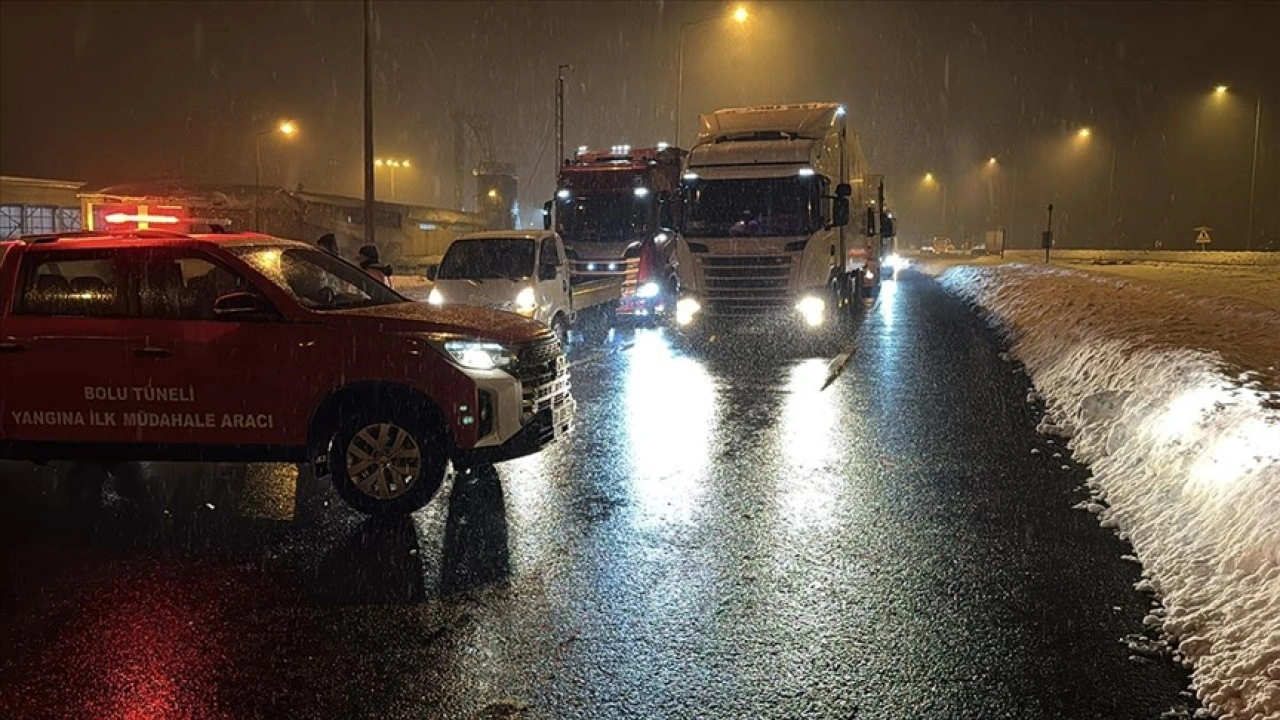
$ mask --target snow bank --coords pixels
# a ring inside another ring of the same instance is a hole
[[[1078,458],[1091,465],[1094,508],[1102,522],[1130,540],[1144,568],[1145,584],[1161,595],[1167,613],[1151,618],[1178,642],[1178,651],[1193,672],[1193,683],[1205,707],[1224,720],[1280,719],[1280,394],[1275,379],[1280,352],[1280,313],[1241,314],[1218,311],[1191,299],[1132,282],[1044,266],[1004,265],[950,268],[939,279],[948,290],[982,307],[1010,343],[1012,353],[1026,368],[1049,408],[1045,426],[1068,437]]]

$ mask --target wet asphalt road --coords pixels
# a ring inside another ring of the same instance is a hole
[[[0,632],[0,717],[919,718],[1154,718],[1187,704],[1185,675],[1166,658],[1135,655],[1121,639],[1140,631],[1151,600],[1133,589],[1139,567],[1120,558],[1130,550],[1075,504],[1086,472],[1034,431],[1038,409],[1027,402],[1028,384],[978,318],[924,277],[910,276],[887,288],[860,321],[858,349],[842,378],[821,392],[828,359],[763,349],[765,338],[701,353],[683,349],[658,331],[619,332],[606,347],[575,347],[573,376],[581,413],[578,432],[548,452],[446,484],[431,506],[402,522],[368,522],[327,494],[325,504],[294,513],[294,466],[146,468],[141,501],[106,495],[102,509],[80,519],[54,500],[66,469],[0,465],[4,564]]]

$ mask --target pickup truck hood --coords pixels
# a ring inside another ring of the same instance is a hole
[[[525,280],[519,282],[503,279],[488,279],[473,282],[465,280],[451,279],[439,279],[434,286],[444,298],[445,309],[457,304],[484,306],[496,309],[514,308],[514,299],[521,289],[530,286],[530,281]]]
[[[388,305],[337,311],[325,314],[346,318],[355,323],[376,323],[381,331],[448,333],[470,338],[485,339],[511,344],[525,343],[536,339],[550,332],[543,324],[511,313],[501,312],[481,307],[458,305],[435,306],[417,302],[405,302]]]

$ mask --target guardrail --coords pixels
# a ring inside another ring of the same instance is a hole
[[[1051,258],[1058,261],[1079,262],[1151,262],[1211,265],[1270,265],[1280,266],[1280,252],[1136,250],[1106,250],[1056,249],[1051,251]],[[1043,262],[1044,250],[1005,250],[1004,258],[1028,262]]]

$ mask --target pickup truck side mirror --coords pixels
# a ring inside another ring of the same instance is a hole
[[[427,265],[425,272],[425,277],[430,281],[434,282],[437,278],[439,269],[439,265]]]
[[[848,197],[837,195],[832,202],[832,227],[842,227],[848,225],[850,218],[850,210]]]
[[[234,320],[251,319],[272,313],[271,308],[266,304],[265,300],[255,293],[241,291],[222,295],[213,302],[213,313],[219,320]]]

